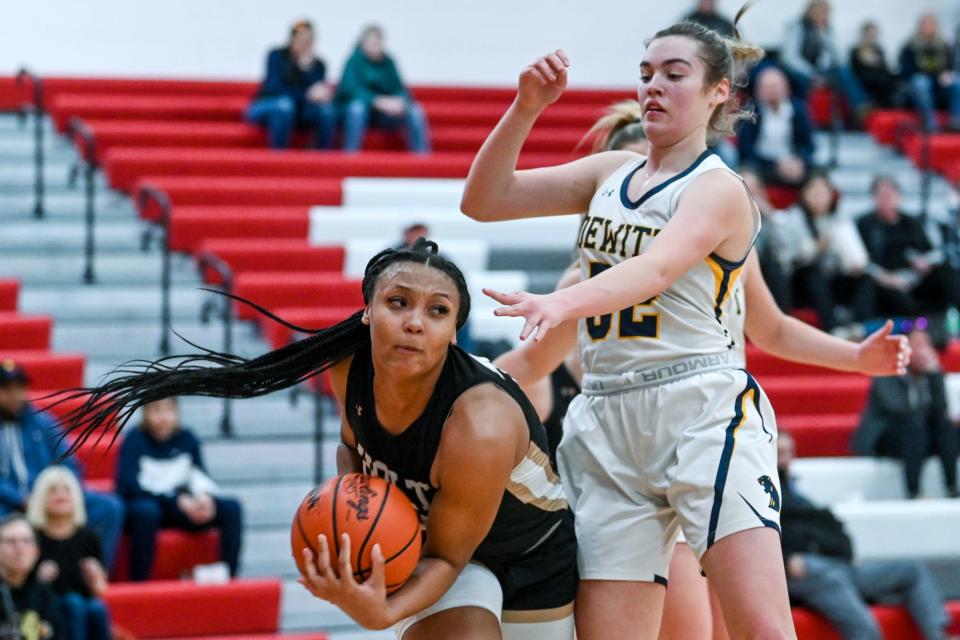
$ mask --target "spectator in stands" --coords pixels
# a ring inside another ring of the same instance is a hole
[[[273,49],[267,54],[266,75],[253,102],[246,112],[246,120],[266,127],[269,146],[274,149],[290,148],[292,132],[298,126],[313,128],[313,146],[320,149],[332,148],[338,114],[333,101],[334,89],[326,80],[326,64],[314,54],[314,31],[310,21],[300,20],[291,27],[289,40],[286,46]]]
[[[684,17],[685,20],[696,22],[713,30],[726,37],[732,38],[735,32],[733,22],[727,17],[716,10],[716,0],[698,0],[696,4],[696,9]]]
[[[429,227],[424,223],[420,222],[415,222],[408,225],[403,231],[401,241],[392,249],[412,248],[418,238],[428,238],[430,235]]]
[[[795,449],[793,438],[782,429],[778,436],[778,468],[780,477],[782,545],[786,567],[788,591],[793,602],[811,609],[828,619],[844,638],[882,638],[880,630],[866,602],[893,597],[902,601],[925,639],[943,639],[946,626],[949,620],[940,591],[926,567],[919,562],[907,560],[855,561],[852,542],[841,523],[829,509],[818,507],[796,490],[789,473]]]
[[[394,59],[384,50],[384,32],[379,26],[371,25],[363,29],[356,48],[346,64],[337,90],[336,99],[343,111],[344,125],[343,149],[352,153],[361,150],[365,134],[368,126],[402,129],[406,135],[408,148],[415,153],[428,153],[430,149],[430,137],[425,114],[420,104],[414,101],[401,79]]]
[[[849,55],[850,68],[869,97],[870,102],[876,107],[889,109],[895,106],[898,89],[898,78],[890,69],[887,63],[885,52],[879,42],[879,29],[875,21],[869,20],[861,25],[859,41],[851,48]]]
[[[37,580],[34,571],[39,555],[38,545],[33,528],[22,514],[12,513],[4,517],[0,524],[0,637],[7,639],[65,640],[69,638],[63,620],[60,602],[51,587]]]
[[[893,457],[902,461],[908,496],[917,498],[920,490],[920,476],[924,459],[933,454],[941,460],[947,494],[952,497],[960,497],[957,481],[958,432],[948,417],[944,376],[937,354],[927,333],[921,329],[915,329],[909,333],[912,356],[908,373],[902,376],[873,378],[868,403],[852,442],[852,449],[857,455]]]
[[[38,475],[67,451],[59,427],[50,415],[33,407],[27,400],[28,377],[22,367],[9,359],[0,362],[0,516],[15,511],[25,511],[28,498]],[[116,495],[85,490],[83,495],[90,528],[96,532],[102,543],[104,565],[111,568],[124,519],[122,502]],[[71,458],[63,462],[77,477],[81,478],[77,465]]]
[[[27,517],[36,530],[40,553],[40,561],[36,572],[39,580],[52,586],[60,599],[67,629],[71,640],[110,640],[109,612],[101,597],[107,586],[107,575],[103,565],[99,539],[94,532],[84,526],[86,518],[81,487],[70,470],[62,466],[52,466],[43,471],[38,477],[28,502]]]
[[[943,259],[943,253],[933,246],[920,220],[900,211],[900,188],[893,176],[877,175],[871,185],[875,208],[858,219],[857,226],[870,260],[867,271],[875,282],[876,294],[875,316],[915,316],[927,313],[942,315],[949,306],[958,306],[960,285],[956,274]]]
[[[754,97],[756,116],[754,121],[744,121],[739,132],[740,163],[754,165],[766,182],[792,186],[801,184],[813,163],[814,148],[813,127],[806,105],[798,99],[792,98],[786,75],[777,66],[768,66],[759,73],[755,84]]]
[[[790,282],[789,291],[778,296],[786,301],[785,313],[800,305],[816,309],[825,330],[848,334],[850,324],[855,321],[862,322],[872,317],[874,304],[872,283],[865,273],[868,262],[867,254],[856,228],[850,220],[837,218],[838,193],[827,174],[820,170],[813,170],[801,187],[799,202],[792,207],[769,215],[768,236],[772,251]]]
[[[798,99],[805,101],[813,88],[826,86],[843,97],[858,119],[863,119],[868,109],[867,98],[861,85],[840,56],[830,24],[830,3],[826,0],[811,0],[800,19],[788,24],[781,50],[781,60],[790,75]]]
[[[948,127],[953,130],[960,130],[960,69],[955,68],[951,46],[939,31],[939,21],[934,13],[924,13],[919,19],[916,32],[900,51],[900,71],[903,82],[908,87],[913,104],[920,114],[925,131],[936,132],[939,128],[935,109],[948,109]]]
[[[190,430],[181,427],[177,400],[172,398],[150,403],[143,408],[141,425],[123,439],[118,458],[117,489],[127,504],[127,530],[130,537],[130,578],[136,582],[148,579],[153,567],[157,535],[161,527],[167,527],[195,531],[216,527],[220,535],[220,560],[226,563],[232,577],[237,574],[241,545],[242,523],[241,504],[235,499],[219,495],[219,489],[205,471],[198,440]]]

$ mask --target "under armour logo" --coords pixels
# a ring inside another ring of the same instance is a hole
[[[356,414],[359,416],[363,415],[362,414],[362,406],[358,404],[358,405],[355,406]]]
[[[615,193],[615,189],[611,187],[606,189],[601,192],[601,195],[605,197],[609,197],[613,195]]]

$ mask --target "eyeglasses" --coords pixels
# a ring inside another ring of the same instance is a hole
[[[11,545],[36,545],[36,540],[31,537],[21,537],[19,538],[0,538],[0,544]]]

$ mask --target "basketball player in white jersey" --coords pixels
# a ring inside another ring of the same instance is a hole
[[[559,452],[561,472],[576,515],[581,580],[575,621],[579,640],[655,637],[658,630],[669,554],[680,527],[716,590],[732,637],[794,638],[779,540],[778,513],[770,494],[776,491],[776,424],[768,400],[736,355],[722,307],[744,266],[759,229],[759,213],[738,177],[707,149],[707,138],[727,133],[737,113],[730,99],[736,63],[760,56],[757,49],[733,43],[698,25],[682,22],[654,35],[642,61],[638,95],[650,148],[646,158],[623,152],[601,153],[558,167],[516,172],[516,161],[524,140],[540,112],[559,97],[566,85],[569,60],[559,51],[538,60],[521,74],[519,95],[479,152],[467,180],[461,209],[473,218],[488,221],[589,211],[578,237],[583,282],[549,295],[488,293],[505,305],[497,314],[525,317],[522,336],[538,339],[567,319],[582,318],[579,341],[584,372],[583,393],[570,407]],[[887,339],[888,325],[868,348],[812,335],[789,341],[784,351],[800,361],[820,361],[840,369],[894,372],[906,363],[899,339]],[[801,341],[811,355],[793,351]]]

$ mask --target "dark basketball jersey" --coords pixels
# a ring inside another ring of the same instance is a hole
[[[543,422],[547,435],[550,460],[556,470],[557,467],[556,451],[563,434],[563,422],[570,404],[576,396],[580,394],[581,390],[579,383],[574,378],[564,363],[551,373],[551,386],[552,408],[550,413]]]
[[[348,377],[345,408],[348,423],[354,434],[364,473],[385,478],[403,491],[417,508],[422,521],[426,520],[436,489],[430,482],[430,472],[439,446],[444,425],[453,405],[462,393],[479,384],[494,384],[508,394],[523,411],[531,440],[526,456],[513,470],[491,529],[475,551],[473,559],[488,567],[499,579],[504,592],[504,609],[525,610],[561,606],[573,600],[576,584],[576,551],[572,517],[559,480],[548,458],[546,432],[530,402],[512,379],[488,362],[470,355],[455,346],[451,346],[436,388],[421,416],[400,434],[392,435],[381,426],[377,418],[373,392],[373,370],[370,348],[369,344],[355,353]]]

